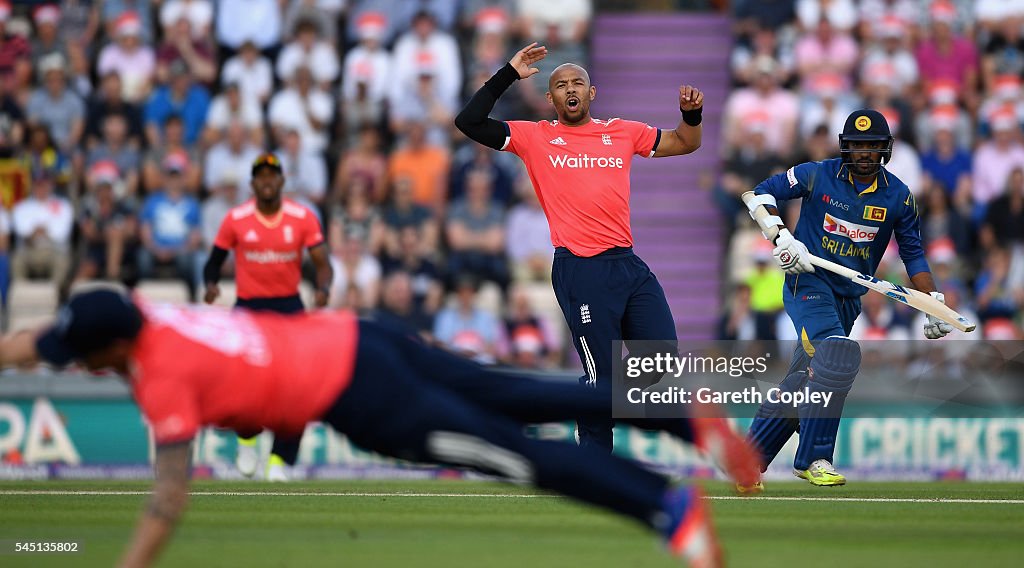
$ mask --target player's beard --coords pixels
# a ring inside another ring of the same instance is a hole
[[[581,122],[588,114],[588,108],[584,101],[581,99],[575,109],[570,109],[568,105],[563,105],[563,121],[570,124],[575,124]]]
[[[880,170],[881,164],[881,156],[876,157],[869,154],[854,154],[854,158],[851,165],[852,174],[860,176],[870,176],[876,174]]]

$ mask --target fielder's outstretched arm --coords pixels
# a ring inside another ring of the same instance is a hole
[[[190,473],[191,440],[159,445],[156,450],[154,469],[156,481],[153,491],[142,517],[137,526],[135,534],[119,566],[123,568],[140,568],[149,566],[153,563],[171,535],[187,504]]]
[[[42,332],[42,328],[33,330],[20,330],[4,335],[0,340],[0,367],[11,365],[18,366],[38,362],[39,358],[36,349],[36,339]]]
[[[517,52],[512,59],[484,84],[473,96],[455,118],[455,126],[468,137],[479,143],[497,150],[503,149],[510,135],[508,127],[504,122],[492,119],[488,116],[497,100],[516,80],[529,77],[540,70],[529,66],[545,57],[547,52],[546,47],[538,45],[534,42]]]
[[[689,85],[684,85],[679,88],[679,107],[683,117],[675,130],[662,130],[660,138],[653,157],[675,156],[689,154],[700,148],[702,141],[702,109],[704,97],[703,93],[696,88]]]

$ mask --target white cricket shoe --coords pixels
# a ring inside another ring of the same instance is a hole
[[[256,474],[259,463],[259,455],[256,442],[256,438],[248,439],[239,438],[235,463],[238,470],[246,477],[251,478]]]
[[[266,481],[273,482],[289,482],[288,468],[287,464],[279,456],[272,454],[268,462],[265,473]]]

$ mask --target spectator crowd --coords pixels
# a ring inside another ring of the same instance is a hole
[[[565,350],[559,313],[549,305],[551,248],[547,225],[528,179],[516,158],[465,140],[453,127],[453,118],[464,101],[528,39],[546,42],[550,55],[543,65],[585,60],[592,7],[589,0],[71,0],[54,3],[0,1],[0,293],[6,326],[10,289],[29,279],[52,283],[55,296],[64,296],[73,283],[94,279],[119,280],[131,286],[152,279],[179,279],[193,302],[201,291],[201,268],[225,213],[250,197],[250,166],[261,151],[274,151],[283,161],[286,197],[309,206],[321,217],[335,272],[330,305],[345,306],[416,329],[473,358],[541,368],[561,364]],[[544,81],[523,82],[501,99],[494,115],[508,119],[552,118]]]
[[[451,124],[462,103],[525,42],[539,40],[550,54],[538,64],[543,78],[561,61],[585,62],[593,7],[590,0],[68,0],[57,3],[0,1],[0,300],[6,326],[10,289],[29,279],[52,283],[56,297],[83,280],[112,279],[133,286],[151,279],[179,279],[193,301],[201,291],[200,270],[224,214],[250,197],[249,168],[263,150],[276,151],[284,164],[286,196],[312,208],[322,220],[335,273],[330,302],[411,327],[473,358],[547,368],[567,362],[563,326],[550,292],[551,247],[544,215],[518,159],[465,140]],[[926,253],[948,304],[981,323],[973,338],[1022,339],[1024,294],[1024,0],[735,0],[732,88],[721,121],[724,167],[713,189],[730,250],[721,338],[792,338],[792,329],[782,310],[781,275],[739,200],[740,193],[795,163],[838,156],[838,133],[851,110],[869,106],[883,111],[897,139],[888,170],[907,183],[916,197]],[[922,316],[891,303],[867,300],[854,337],[918,337]],[[544,80],[520,82],[499,100],[493,115],[507,120],[552,118]],[[892,249],[881,263],[880,276],[906,284],[897,253]],[[795,222],[795,204],[785,213]]]
[[[724,153],[723,172],[712,191],[729,231],[729,298],[719,329],[720,338],[796,338],[792,326],[782,310],[781,273],[775,268],[770,249],[747,221],[739,196],[763,179],[800,162],[838,157],[838,134],[851,111],[870,106],[883,112],[896,139],[892,158],[885,168],[907,184],[916,198],[925,253],[947,304],[980,324],[971,336],[955,332],[952,338],[1021,339],[1024,308],[1024,126],[1024,0],[738,0],[733,3],[736,43],[730,59],[734,88],[725,104],[723,124]],[[852,337],[876,339],[922,338],[923,315],[868,293]],[[879,276],[904,285],[908,281],[893,242],[879,269]],[[795,223],[799,203],[785,211],[788,225]]]

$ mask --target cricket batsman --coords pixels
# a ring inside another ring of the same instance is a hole
[[[790,367],[780,386],[783,391],[794,392],[809,388],[811,392],[832,393],[829,405],[803,403],[794,411],[778,403],[763,403],[750,426],[749,437],[761,453],[765,469],[795,432],[800,432],[793,473],[816,486],[843,486],[847,479],[833,467],[833,455],[843,405],[859,369],[862,355],[858,344],[847,337],[861,309],[860,297],[867,289],[843,277],[824,270],[815,271],[808,258],[808,252],[866,274],[874,274],[891,238],[895,235],[901,257],[914,288],[944,302],[934,283],[921,244],[917,204],[907,185],[883,168],[891,157],[894,139],[884,116],[874,109],[855,110],[847,119],[840,137],[840,158],[799,164],[758,184],[748,205],[752,216],[759,207],[765,207],[771,215],[758,222],[766,235],[778,230],[773,256],[787,275],[783,291],[785,308],[801,340]],[[802,198],[800,217],[793,233],[786,228],[778,214],[777,202]],[[923,331],[928,339],[939,339],[952,331],[951,325],[929,315]],[[759,492],[764,488],[760,482],[738,490]]]

